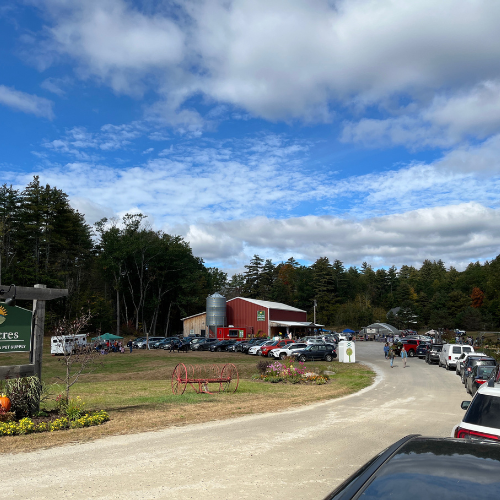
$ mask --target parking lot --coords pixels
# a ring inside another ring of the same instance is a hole
[[[409,359],[407,368],[403,370],[401,360],[396,359],[394,370],[384,358],[382,343],[362,342],[356,344],[356,360],[369,364],[378,374],[375,384],[368,389],[348,397],[280,413],[255,415],[217,422],[168,429],[157,432],[112,437],[90,443],[10,456],[0,456],[3,482],[2,494],[12,499],[41,498],[151,499],[156,498],[250,499],[279,498],[296,499],[321,498],[372,456],[404,435],[415,433],[432,436],[449,436],[453,427],[462,418],[461,401],[469,398],[454,371],[447,371],[418,359]]]

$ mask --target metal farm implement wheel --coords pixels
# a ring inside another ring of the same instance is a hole
[[[172,373],[172,380],[171,382],[173,394],[180,395],[184,393],[188,383],[198,393],[204,393],[211,394],[214,392],[221,392],[230,391],[230,386],[234,393],[239,386],[239,375],[236,366],[230,363],[223,365],[190,365],[186,366],[180,362],[174,369]],[[216,388],[209,392],[209,384],[216,384]],[[232,389],[231,383],[233,383],[234,389]]]
[[[173,371],[172,376],[172,382],[171,382],[173,394],[183,394],[186,388],[188,381],[187,370],[185,365],[181,363],[176,366]]]

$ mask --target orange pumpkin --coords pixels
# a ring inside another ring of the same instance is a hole
[[[3,395],[1,395],[0,398],[0,406],[7,412],[9,412],[11,408],[11,402],[9,398]]]

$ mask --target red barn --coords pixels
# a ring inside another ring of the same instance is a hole
[[[320,326],[307,321],[307,312],[303,310],[281,303],[238,297],[227,301],[226,308],[227,324],[246,328],[248,336],[269,336],[273,337],[279,335],[280,333],[284,335],[298,331],[307,332],[316,327]]]
[[[281,303],[260,300],[247,298],[237,297],[226,302],[226,320],[227,327],[217,328],[217,338],[236,338],[244,339],[259,336],[263,337],[288,336],[299,337],[312,334],[314,329],[323,326],[307,321],[307,312],[303,310]],[[184,329],[184,335],[193,334],[204,336],[216,336],[210,332],[206,323],[206,313],[200,313],[193,316],[182,318]]]

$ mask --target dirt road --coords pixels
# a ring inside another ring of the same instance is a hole
[[[449,436],[452,428],[461,418],[460,402],[469,398],[456,374],[428,364],[421,360],[409,359],[407,368],[403,369],[402,361],[396,360],[393,370],[384,359],[382,343],[357,343],[357,360],[370,364],[379,373],[374,386],[349,397],[281,413],[265,414],[134,435],[111,437],[99,441],[24,454],[0,456],[1,483],[0,498],[19,499],[182,499],[320,499],[369,458],[404,435],[415,433],[433,436]]]

